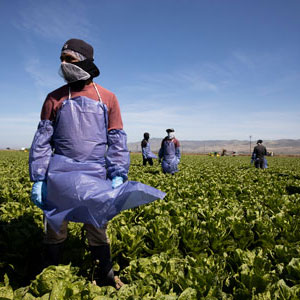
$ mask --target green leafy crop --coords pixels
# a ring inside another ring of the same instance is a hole
[[[0,157],[0,299],[92,299],[96,300],[113,299],[211,299],[248,299],[263,300],[300,299],[300,157],[268,157],[269,169],[259,170],[250,165],[250,157],[217,157],[190,155],[183,155],[178,172],[174,176],[162,173],[159,164],[143,167],[141,155],[132,154],[129,179],[139,181],[167,192],[165,199],[121,213],[109,222],[108,231],[111,243],[114,267],[125,285],[118,291],[111,287],[99,287],[91,283],[93,271],[92,261],[82,229],[82,224],[70,223],[62,266],[41,268],[42,259],[43,220],[42,211],[30,202],[31,185],[28,173],[28,153],[14,151],[1,151]]]

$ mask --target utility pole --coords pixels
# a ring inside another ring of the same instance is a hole
[[[251,155],[252,148],[251,145],[251,140],[252,136],[251,135],[249,136],[250,140],[250,157]]]

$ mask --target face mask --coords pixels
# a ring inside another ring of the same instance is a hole
[[[70,83],[75,82],[81,80],[86,80],[90,78],[92,76],[91,75],[79,67],[71,63],[62,62],[61,65],[59,72],[60,76],[64,78],[66,82]]]
[[[75,62],[71,63],[79,67],[91,75],[92,78],[99,76],[100,72],[96,65],[94,64],[93,60],[89,59],[86,59],[82,61]]]
[[[168,139],[172,139],[175,138],[175,134],[171,132],[169,133],[168,134]]]

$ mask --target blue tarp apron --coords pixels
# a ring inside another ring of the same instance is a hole
[[[152,187],[139,182],[127,181],[116,189],[112,189],[111,180],[107,179],[105,156],[107,145],[107,106],[101,102],[101,98],[95,85],[99,98],[99,102],[82,96],[65,100],[57,115],[52,139],[54,154],[50,160],[47,179],[47,198],[44,212],[48,222],[54,230],[58,231],[63,220],[88,223],[101,228],[111,219],[123,210],[133,208],[165,197],[165,193]]]
[[[148,141],[146,147],[142,147],[142,153],[144,158],[146,159],[148,158],[157,159],[157,156],[153,153],[152,153],[150,148],[150,144]]]
[[[175,153],[175,145],[173,141],[171,140],[165,140],[163,143],[163,153],[162,168],[164,172],[169,173],[174,173],[178,171],[178,165],[179,161]]]

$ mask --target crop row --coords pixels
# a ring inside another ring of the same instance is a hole
[[[269,166],[268,170],[257,170],[250,163],[249,157],[236,157],[182,156],[179,172],[173,176],[163,174],[158,165],[142,167],[141,155],[132,154],[129,179],[151,185],[166,192],[167,196],[148,205],[123,212],[109,222],[108,232],[111,242],[115,270],[126,284],[119,292],[110,287],[100,288],[90,283],[93,272],[90,255],[81,224],[71,223],[62,265],[41,270],[43,229],[42,212],[29,201],[31,185],[29,181],[27,168],[28,154],[21,152],[0,152],[0,274],[2,281],[0,296],[11,299],[97,299],[300,299],[300,230],[299,226],[300,158],[268,157]]]

